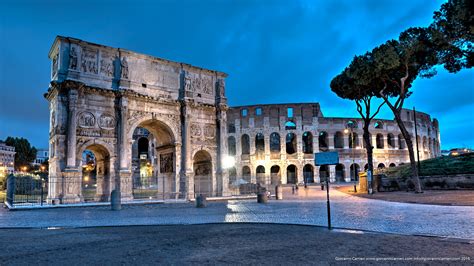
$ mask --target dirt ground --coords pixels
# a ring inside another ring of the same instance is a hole
[[[375,193],[369,196],[366,192],[362,193],[353,193],[353,186],[341,186],[336,189],[340,191],[352,195],[372,199],[376,199],[397,202],[443,205],[466,206],[474,206],[474,190],[446,190],[442,191],[434,190],[426,190],[422,193],[407,192],[403,191],[383,192]]]
[[[1,229],[0,234],[3,243],[0,258],[0,265],[47,265],[68,265],[167,264],[187,265],[192,264],[247,264],[281,265],[292,264],[302,265],[313,264],[379,264],[383,262],[390,264],[405,264],[409,262],[436,264],[471,264],[474,260],[474,244],[469,241],[416,236],[407,236],[373,233],[349,232],[337,230],[330,231],[320,227],[289,225],[250,224],[210,224],[206,225],[114,227],[49,230],[45,229]]]

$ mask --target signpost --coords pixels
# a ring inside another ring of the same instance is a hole
[[[335,165],[339,163],[339,157],[338,152],[324,152],[320,153],[315,153],[315,166],[331,165]],[[331,230],[332,229],[331,224],[330,204],[329,189],[329,184],[330,182],[329,177],[326,179],[327,195],[327,209],[328,225],[328,229]]]

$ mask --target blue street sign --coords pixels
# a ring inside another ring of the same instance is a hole
[[[315,153],[315,164],[316,166],[329,165],[334,165],[339,163],[339,157],[338,152],[321,152],[319,153]]]

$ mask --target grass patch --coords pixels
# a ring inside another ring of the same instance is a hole
[[[469,174],[474,174],[474,153],[469,153],[456,156],[449,156],[436,158],[425,160],[420,162],[420,176],[441,176],[446,175]],[[394,178],[407,178],[411,177],[410,164],[399,166],[391,168],[384,169],[384,173],[389,177]]]

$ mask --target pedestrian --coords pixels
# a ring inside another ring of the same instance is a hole
[[[292,189],[292,194],[295,194],[295,186],[293,184]]]

